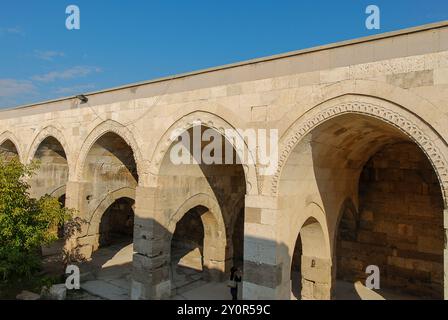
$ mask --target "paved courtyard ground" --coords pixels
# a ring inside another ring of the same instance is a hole
[[[133,248],[132,244],[118,244],[97,250],[92,257],[91,261],[83,265],[81,269],[85,279],[81,284],[81,288],[93,297],[97,297],[110,300],[125,300],[130,299],[130,291]],[[172,266],[173,273],[172,277],[174,286],[172,299],[179,300],[229,300],[231,297],[225,282],[217,283],[210,283],[203,280],[201,275],[198,271],[182,267]]]
[[[73,296],[72,299],[96,299],[119,300],[126,300],[130,299],[131,272],[132,265],[133,245],[132,244],[118,244],[97,250],[94,254],[91,261],[82,266],[81,270],[86,280],[82,281],[81,286],[85,293]],[[207,282],[202,280],[201,272],[183,267],[173,266],[173,300],[230,300],[231,296],[225,282]],[[336,300],[412,300],[417,298],[412,296],[394,293],[387,290],[372,291],[359,282],[355,284],[343,281],[337,281],[336,286]],[[241,298],[241,287],[239,294]],[[291,299],[295,299],[293,295]]]

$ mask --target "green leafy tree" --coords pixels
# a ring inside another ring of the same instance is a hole
[[[30,186],[27,181],[34,173],[38,166],[37,162],[27,165],[22,164],[17,158],[10,159],[0,156],[0,283],[6,284],[31,279],[41,268],[40,248],[44,245],[48,245],[58,239],[57,229],[72,217],[73,212],[61,206],[57,199],[47,195],[37,199],[31,198],[29,192]]]

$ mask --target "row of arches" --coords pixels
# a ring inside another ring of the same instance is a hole
[[[287,264],[290,268],[291,291],[296,298],[315,299],[337,297],[337,280],[352,282],[365,279],[365,270],[368,264],[378,265],[383,272],[383,285],[391,290],[432,298],[441,298],[443,294],[443,262],[444,239],[443,212],[445,208],[443,181],[439,170],[440,164],[433,161],[434,153],[429,154],[426,138],[417,138],[412,134],[417,129],[411,125],[412,133],[391,124],[395,115],[373,115],[358,106],[353,110],[346,105],[317,125],[312,120],[307,130],[297,129],[302,135],[292,143],[285,139],[290,149],[272,183],[266,179],[261,190],[253,179],[254,169],[236,165],[173,165],[169,157],[172,141],[159,158],[157,149],[153,162],[158,165],[156,191],[157,209],[165,215],[166,249],[172,260],[172,271],[183,267],[204,273],[203,278],[219,279],[232,265],[242,265],[244,254],[244,198],[248,193],[271,188],[268,194],[276,196],[279,210],[278,229],[279,237],[288,247]],[[79,157],[86,160],[75,168],[81,168],[83,210],[90,224],[84,236],[86,242],[93,243],[91,252],[126,235],[132,239],[135,191],[141,180],[139,165],[141,157],[129,142],[114,131],[105,130],[99,137],[87,139],[87,149]],[[59,141],[51,136],[42,140],[33,156],[41,160],[42,166],[32,184],[36,194],[60,191],[69,179],[67,154]],[[11,140],[5,140],[0,147],[2,151],[10,156],[18,153]],[[194,126],[183,128],[191,135]],[[176,283],[176,275],[172,274],[171,279]],[[308,123],[302,119],[298,123]]]
[[[83,193],[81,194],[83,205],[78,208],[80,217],[86,222],[79,236],[82,241],[89,237],[90,252],[84,258],[90,258],[92,252],[99,248],[119,243],[133,243],[133,227],[135,192],[135,188],[138,182],[138,177],[132,149],[118,134],[111,132],[106,132],[95,141],[86,155],[84,170],[82,178],[86,187]],[[35,160],[40,164],[34,175],[29,178],[30,195],[37,198],[46,194],[58,198],[62,206],[66,205],[67,186],[69,179],[69,171],[74,169],[70,166],[64,139],[57,138],[51,134],[59,131],[45,129],[35,140],[40,144],[31,147],[33,155],[28,161]],[[3,134],[8,137],[0,145],[1,154],[8,160],[14,157],[21,159],[13,137]],[[61,239],[49,247],[42,247],[43,256],[60,256],[64,246],[63,233],[59,232]],[[56,262],[60,258],[52,258]]]
[[[187,284],[185,278],[197,281],[220,280],[228,269],[234,264],[243,265],[244,213],[244,198],[246,193],[245,174],[242,164],[222,166],[218,165],[178,166],[172,165],[168,151],[160,166],[158,195],[159,205],[171,217],[166,226],[170,245],[165,249],[171,256],[171,273],[174,293]],[[114,132],[108,131],[92,142],[83,166],[81,200],[78,209],[82,218],[86,220],[87,224],[78,239],[79,246],[83,248],[82,254],[89,258],[102,248],[113,246],[122,247],[133,243],[136,190],[140,179],[134,149],[120,136]],[[49,194],[65,200],[65,191],[69,177],[69,160],[62,144],[53,135],[43,139],[36,149],[33,159],[41,162],[38,171],[30,180],[32,196],[37,197],[45,194]],[[7,140],[1,145],[17,156],[18,152],[11,140]],[[225,158],[229,143],[226,139],[223,143],[223,158]],[[187,130],[188,134],[193,134],[194,126]],[[234,250],[232,240],[238,243]],[[237,232],[232,231],[238,222]],[[203,132],[206,127],[199,127]],[[234,256],[233,251],[239,254]]]

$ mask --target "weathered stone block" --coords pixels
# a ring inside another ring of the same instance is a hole
[[[256,284],[261,286],[275,289],[279,285],[281,284],[282,278],[282,266],[276,265],[272,265],[259,263],[255,263],[251,261],[244,260],[244,280],[253,284]]]

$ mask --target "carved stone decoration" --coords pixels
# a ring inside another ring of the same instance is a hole
[[[286,133],[279,148],[279,161],[277,170],[272,178],[270,191],[273,196],[277,195],[282,170],[286,163],[290,154],[301,139],[319,125],[328,120],[344,114],[359,114],[374,117],[383,121],[395,127],[405,134],[421,148],[430,161],[436,173],[440,183],[445,203],[447,202],[448,178],[448,170],[447,163],[443,154],[438,147],[428,135],[417,124],[410,120],[405,115],[379,105],[373,103],[358,101],[348,101],[315,111],[314,110],[291,126]]]

